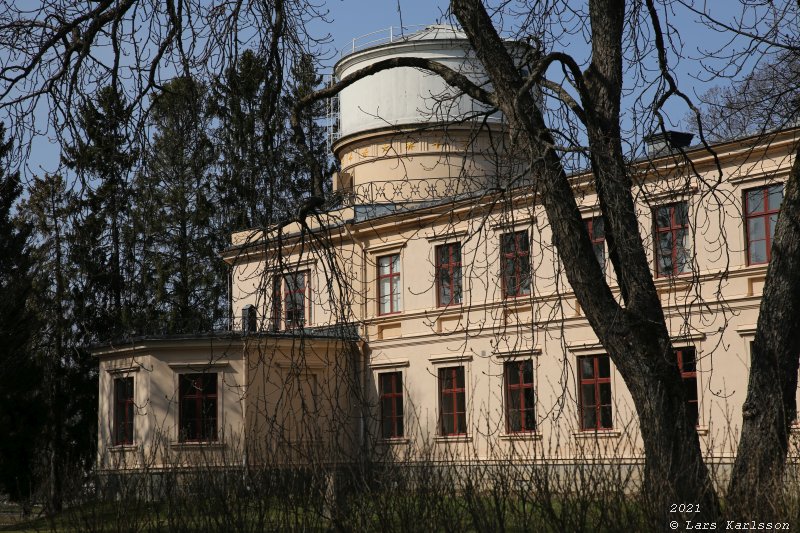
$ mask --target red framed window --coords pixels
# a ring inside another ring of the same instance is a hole
[[[437,246],[435,250],[436,262],[437,302],[438,306],[445,306],[453,304],[460,304],[462,301],[462,278],[461,247],[460,243],[454,243]]]
[[[771,247],[774,236],[775,227],[783,197],[784,189],[783,183],[745,191],[745,226],[747,246],[747,259],[749,265],[769,263],[771,257]]]
[[[272,331],[278,331],[281,329],[282,309],[282,277],[275,275],[272,280],[271,308],[270,313],[270,327]]]
[[[606,355],[599,355],[578,358],[579,376],[579,402],[580,430],[605,430],[613,428],[612,413],[612,401],[610,371],[610,358]]]
[[[440,400],[440,435],[445,436],[462,435],[466,434],[466,401],[465,378],[465,370],[463,366],[455,367],[441,368],[438,373]]]
[[[535,392],[533,380],[533,363],[530,359],[526,361],[512,362],[505,363],[504,368],[506,395],[506,429],[508,433],[531,432],[536,431],[535,402]]]
[[[585,220],[585,223],[590,240],[592,244],[593,251],[603,274],[605,274],[606,268],[605,245],[605,236],[604,219],[601,217],[595,217]]]
[[[688,205],[685,201],[654,208],[654,237],[656,253],[657,276],[671,276],[688,271],[690,266],[690,252],[688,246],[689,227],[688,222]]]
[[[501,251],[503,264],[502,269],[503,291],[504,298],[512,298],[531,294],[531,274],[529,239],[527,231],[503,234],[501,238]]]
[[[381,416],[381,436],[385,439],[400,438],[404,436],[404,416],[403,403],[402,372],[379,373],[379,389]]]
[[[179,441],[184,442],[216,441],[218,437],[217,424],[217,373],[203,373],[201,374],[183,374],[179,376]]]
[[[696,361],[696,351],[694,347],[687,347],[675,350],[677,361],[683,384],[685,395],[687,399],[687,413],[690,421],[696,426],[699,421],[699,412]]]
[[[115,378],[113,382],[114,392],[114,410],[113,445],[120,445],[133,444],[134,416],[134,381],[133,377]]]
[[[381,315],[400,312],[401,305],[400,266],[400,254],[392,254],[394,255],[383,256],[378,258],[378,291],[379,313]]]
[[[284,321],[286,329],[301,328],[306,325],[307,317],[308,285],[307,281],[308,273],[304,271],[286,275],[283,277],[284,285]]]

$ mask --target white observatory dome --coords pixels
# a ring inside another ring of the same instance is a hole
[[[360,80],[340,92],[339,99],[339,137],[382,128],[457,121],[487,110],[485,106],[464,95],[459,96],[459,91],[450,87],[437,75],[416,68],[405,67],[386,70]],[[334,68],[335,76],[340,79],[367,66],[386,59],[400,57],[418,57],[437,61],[465,75],[475,82],[481,84],[486,82],[486,77],[473,54],[465,34],[450,25],[431,25],[404,37],[391,36],[388,42],[359,51],[356,47],[357,40],[353,40],[353,51],[345,50],[349,54],[339,61]],[[496,113],[490,120],[500,122],[500,114]]]

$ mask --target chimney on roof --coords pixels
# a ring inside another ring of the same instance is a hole
[[[687,148],[690,144],[694,136],[693,134],[684,132],[668,130],[654,133],[645,137],[646,151],[648,156],[655,157],[663,155]]]

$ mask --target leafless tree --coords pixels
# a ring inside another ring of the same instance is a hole
[[[555,0],[522,5],[516,12],[523,22],[519,36],[532,42],[523,68],[511,57],[496,28],[505,4],[491,9],[478,0],[453,0],[450,7],[491,81],[491,87],[481,87],[443,65],[420,58],[399,58],[377,63],[303,100],[299,107],[327,97],[359,79],[383,70],[403,66],[429,70],[475,99],[504,113],[515,148],[523,153],[534,181],[533,189],[546,212],[563,269],[591,326],[631,390],[646,451],[646,492],[658,513],[665,513],[669,502],[698,502],[707,518],[717,517],[719,508],[694,426],[688,419],[681,379],[637,219],[632,192],[634,184],[625,148],[623,125],[626,72],[642,73],[645,60],[654,64],[656,93],[638,103],[654,111],[654,123],[664,123],[659,112],[666,100],[679,97],[692,106],[670,70],[667,33],[662,24],[664,2],[653,0],[588,0],[588,10]],[[148,91],[176,73],[207,67],[219,70],[237,53],[242,41],[259,43],[278,62],[281,50],[306,48],[311,38],[301,30],[306,19],[323,15],[314,5],[276,0],[205,4],[191,0],[168,2],[106,0],[91,5],[52,0],[29,12],[7,1],[0,23],[0,45],[8,52],[0,64],[0,108],[15,115],[17,127],[33,128],[32,113],[42,98],[49,98],[52,123],[69,128],[73,101],[108,81],[130,87],[132,105],[141,106]],[[776,234],[775,255],[767,279],[752,364],[751,387],[731,495],[742,498],[744,486],[761,488],[755,492],[764,504],[781,473],[787,447],[788,423],[794,415],[798,343],[800,251],[792,239],[798,219],[798,161],[789,180]],[[616,299],[594,256],[569,178],[576,151],[589,166],[606,226],[606,237],[622,300]],[[561,44],[570,22],[590,40],[591,52],[586,62],[563,51]],[[321,206],[323,167],[311,164],[313,200],[300,213],[301,219]],[[539,106],[533,88],[540,87],[562,106],[557,112],[570,119],[564,126]]]
[[[777,222],[754,342],[752,346],[747,397],[743,407],[743,425],[728,495],[732,507],[742,513],[755,511],[763,516],[774,515],[774,494],[782,487],[791,424],[797,417],[796,392],[798,381],[798,356],[800,350],[800,246],[797,235],[800,224],[800,146],[794,151],[794,162],[786,182],[781,212]],[[683,1],[683,5],[698,15],[712,29],[728,36],[723,49],[709,51],[710,55],[723,57],[726,61],[709,72],[721,76],[742,72],[748,64],[757,63],[760,67],[724,93],[720,102],[733,108],[717,110],[726,126],[732,126],[729,112],[749,106],[744,116],[753,118],[739,134],[758,134],[769,140],[770,129],[795,125],[800,112],[800,101],[797,97],[797,65],[800,60],[800,34],[797,23],[800,16],[800,3],[790,1],[761,3],[741,2],[733,16]],[[753,111],[761,114],[762,118],[754,118]]]

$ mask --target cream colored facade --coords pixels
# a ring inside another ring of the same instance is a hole
[[[559,265],[544,210],[504,147],[502,123],[479,129],[474,122],[421,127],[408,124],[348,131],[333,147],[342,169],[333,181],[343,204],[319,216],[267,230],[236,233],[223,256],[231,268],[232,332],[199,339],[154,339],[97,351],[100,361],[100,461],[103,466],[165,464],[194,450],[269,462],[339,462],[367,454],[377,458],[465,460],[502,460],[514,457],[569,463],[597,457],[638,464],[643,452],[631,397],[613,364],[599,380],[582,375],[582,361],[602,362],[604,354]],[[744,202],[748,192],[784,183],[800,133],[793,129],[759,139],[744,139],[713,146],[719,161],[703,148],[685,152],[692,165],[678,153],[646,158],[632,165],[640,227],[676,349],[695,350],[696,373],[685,381],[697,393],[698,431],[706,455],[725,462],[734,455],[747,384],[749,349],[755,329],[767,264],[749,264]],[[218,376],[217,437],[189,442],[181,436],[179,375],[201,372]],[[655,217],[661,207],[678,205],[687,207],[686,272],[656,277]],[[509,296],[509,277],[503,275],[504,235],[526,235],[530,252],[515,255],[515,267],[528,262],[530,293]],[[134,427],[132,443],[115,445],[115,378],[134,377]],[[436,255],[446,245],[460,246],[461,297],[442,305]],[[587,221],[601,214],[589,175],[572,177],[578,207]],[[529,363],[533,372],[526,403],[515,392],[509,373]],[[606,281],[617,294],[612,265],[606,260]],[[464,381],[452,391],[445,375]],[[392,52],[392,42],[368,53]],[[513,417],[521,411],[525,428]]]

